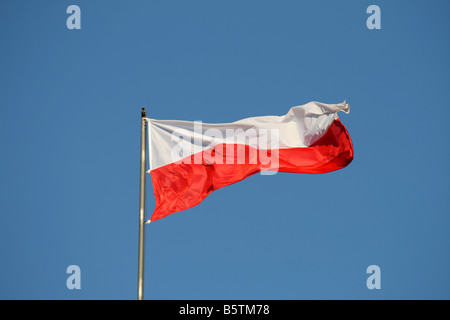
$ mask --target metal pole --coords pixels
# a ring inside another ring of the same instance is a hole
[[[138,287],[137,300],[143,300],[144,296],[144,251],[145,217],[145,199],[146,163],[146,112],[144,108],[142,108],[141,113],[141,152],[140,175],[140,191],[139,214],[139,236],[138,259]]]

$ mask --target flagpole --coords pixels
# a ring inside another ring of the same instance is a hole
[[[140,173],[140,190],[139,213],[139,236],[138,259],[138,287],[137,300],[143,300],[144,296],[144,251],[145,217],[145,197],[146,155],[146,112],[144,108],[142,108],[141,113],[141,150]]]

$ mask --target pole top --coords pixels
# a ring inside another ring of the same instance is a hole
[[[142,108],[141,111],[141,117],[144,118],[146,117],[146,113],[145,108]]]

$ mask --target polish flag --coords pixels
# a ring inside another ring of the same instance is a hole
[[[312,102],[291,108],[285,116],[265,116],[248,118],[230,123],[214,124],[195,121],[158,120],[147,118],[150,159],[149,163],[156,205],[150,221],[155,221],[170,214],[190,208],[198,204],[211,192],[239,181],[256,173],[268,175],[280,172],[306,173],[313,174],[325,173],[346,167],[353,160],[353,147],[349,134],[337,115],[340,110],[349,114],[349,105],[345,103],[337,104],[327,104],[316,102]]]

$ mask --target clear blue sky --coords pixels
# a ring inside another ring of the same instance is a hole
[[[198,206],[147,225],[145,299],[450,299],[450,265],[449,141],[450,3],[445,1],[125,1],[1,1],[0,5],[0,182],[0,299],[136,299],[137,275],[140,109],[145,106],[150,117],[161,119],[200,120],[204,122],[230,122],[252,116],[285,114],[290,108],[313,100],[335,104],[347,99],[351,107],[350,115],[340,115],[354,142],[355,159],[346,169],[322,175],[309,175],[282,173],[272,176],[257,175],[213,193]],[[81,290],[66,289],[66,267],[73,264],[81,267]],[[366,289],[366,267],[375,264],[381,268],[381,290]],[[81,7],[81,30],[66,29],[67,7],[73,3]],[[373,3],[381,8],[381,30],[368,30],[366,8]],[[148,180],[148,215],[155,205],[151,185]]]

